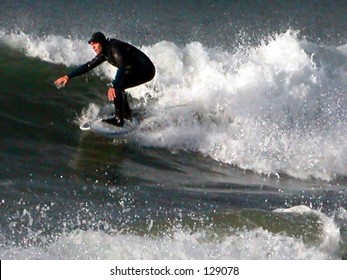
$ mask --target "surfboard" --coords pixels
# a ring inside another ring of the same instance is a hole
[[[133,117],[131,121],[129,120],[124,120],[124,124],[123,127],[119,127],[114,125],[109,124],[103,121],[103,118],[97,118],[93,120],[89,120],[81,124],[80,127],[81,130],[89,130],[98,135],[109,138],[119,139],[123,139],[129,137],[130,134],[135,131],[135,130],[139,124],[138,118],[134,117]]]
[[[114,116],[114,104],[108,104],[101,107],[98,112],[96,117],[89,119],[83,121],[80,125],[80,129],[84,131],[90,130],[93,133],[103,137],[118,139],[123,139],[129,137],[130,134],[134,132],[140,123],[140,119],[144,119],[144,110],[140,108],[136,108],[132,110],[132,120],[124,119],[124,123],[123,127],[119,127],[108,123],[102,120],[113,118]]]

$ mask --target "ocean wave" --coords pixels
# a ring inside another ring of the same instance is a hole
[[[341,239],[338,226],[334,221],[334,217],[329,217],[318,211],[301,205],[286,209],[277,209],[274,213],[289,213],[293,215],[310,215],[319,217],[316,221],[309,219],[305,222],[310,223],[312,232],[307,231],[310,227],[305,230],[307,235],[313,234],[317,240],[314,242],[305,240],[304,235],[292,236],[284,232],[275,233],[261,227],[250,229],[245,227],[236,230],[231,228],[227,229],[228,233],[219,237],[216,232],[212,238],[208,231],[203,229],[192,231],[179,227],[172,228],[170,234],[150,236],[126,233],[119,231],[109,232],[90,230],[76,230],[64,233],[53,242],[49,242],[44,246],[31,245],[18,248],[14,246],[0,249],[1,259],[88,259],[95,260],[100,259],[104,260],[109,259],[177,259],[181,260],[192,259],[255,259],[278,260],[301,259],[341,259]],[[316,232],[313,228],[316,222],[322,228]],[[341,209],[335,216],[344,215],[345,210]],[[37,238],[44,238],[39,236]]]
[[[147,145],[182,148],[191,151],[197,151],[216,160],[260,173],[280,175],[285,174],[302,179],[315,178],[330,180],[347,174],[346,149],[347,122],[345,84],[345,54],[338,48],[314,45],[299,39],[296,33],[290,30],[246,51],[238,51],[228,52],[206,48],[199,43],[191,43],[182,49],[171,43],[163,42],[145,50],[157,61],[158,74],[154,84],[158,89],[158,102],[155,106],[155,113],[142,127],[151,126],[154,122],[157,128],[145,129],[137,135]],[[186,107],[180,107],[175,110],[166,110],[168,106],[186,104]]]
[[[151,57],[157,68],[157,74],[154,80],[145,85],[129,90],[134,97],[145,101],[149,114],[136,134],[134,140],[145,146],[172,148],[198,152],[215,160],[259,173],[279,176],[285,174],[301,179],[316,178],[326,180],[332,180],[340,176],[347,176],[347,153],[346,140],[347,130],[346,95],[345,91],[346,81],[346,46],[337,47],[318,45],[299,38],[297,32],[289,31],[275,35],[258,45],[244,49],[221,50],[206,47],[196,41],[180,47],[172,42],[165,41],[149,46],[142,46],[141,49]],[[26,56],[35,57],[47,62],[71,67],[92,59],[94,55],[85,40],[49,35],[42,38],[36,38],[23,33],[8,33],[1,31],[0,42],[23,52]],[[103,79],[111,80],[117,70],[113,67],[105,64],[93,71]]]

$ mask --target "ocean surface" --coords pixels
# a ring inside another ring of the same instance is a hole
[[[0,0],[0,259],[179,259],[263,259],[267,260],[312,259],[347,259],[347,1],[270,1],[153,1],[38,1]],[[156,64],[157,74],[151,82],[130,90],[132,107],[145,109],[146,117],[128,140],[109,140],[79,129],[81,121],[93,117],[108,103],[106,90],[117,69],[105,63],[86,75],[73,79],[65,88],[56,89],[54,80],[95,56],[87,41],[94,31],[103,31],[107,36],[130,42],[145,52]]]

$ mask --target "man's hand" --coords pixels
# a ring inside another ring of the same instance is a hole
[[[109,88],[108,91],[108,98],[111,102],[112,101],[116,98],[116,90],[113,88]]]
[[[69,80],[69,77],[66,75],[63,76],[59,78],[54,82],[57,88],[59,88],[64,87]]]

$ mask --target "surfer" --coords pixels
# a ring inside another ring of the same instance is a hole
[[[152,80],[155,74],[155,67],[149,58],[141,51],[135,47],[125,42],[115,39],[107,39],[104,34],[100,32],[97,32],[93,34],[88,42],[92,47],[96,54],[95,58],[71,71],[70,73],[59,78],[55,82],[55,86],[65,86],[71,78],[82,75],[106,61],[118,68],[114,79],[112,82],[112,87],[109,88],[107,93],[109,100],[114,102],[115,106],[115,117],[104,121],[113,125],[122,127],[124,123],[124,118],[131,119],[131,110],[129,106],[127,98],[124,91],[125,89],[137,86]]]

